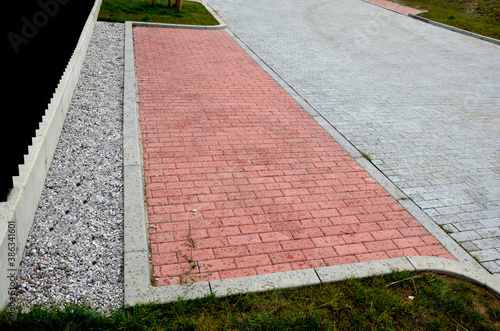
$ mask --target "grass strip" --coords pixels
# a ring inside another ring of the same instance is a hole
[[[168,9],[166,0],[156,2],[156,6],[153,8],[151,0],[103,0],[99,14],[98,19],[102,21],[119,22],[132,21],[176,24],[193,25],[200,25],[209,26],[218,25],[219,23],[213,16],[201,3],[189,1],[183,1],[183,6],[181,12],[176,8]]]
[[[417,15],[422,17],[468,31],[496,39],[500,39],[500,1],[496,0],[403,0],[405,5],[418,9],[428,11]]]
[[[357,279],[290,290],[277,290],[260,293],[251,293],[220,298],[214,296],[188,301],[180,300],[166,304],[139,305],[118,310],[106,315],[98,313],[88,305],[66,305],[61,308],[34,307],[28,312],[19,311],[16,319],[11,320],[6,310],[0,314],[0,330],[7,330],[176,330],[455,330],[500,330],[500,299],[482,287],[450,277],[431,273],[396,272],[388,275]]]

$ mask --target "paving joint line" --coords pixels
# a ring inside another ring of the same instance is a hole
[[[124,302],[125,306],[151,302],[165,303],[181,298],[186,300],[204,297],[211,294],[222,296],[238,293],[257,292],[285,288],[292,288],[353,278],[361,278],[385,274],[395,271],[431,271],[458,277],[485,287],[500,296],[500,280],[492,275],[484,269],[453,241],[451,242],[460,249],[451,251],[446,244],[441,242],[455,257],[472,263],[464,263],[436,257],[415,256],[395,258],[391,259],[292,271],[270,274],[160,287],[151,286],[151,270],[148,239],[148,226],[143,168],[142,145],[138,114],[133,31],[134,22],[125,22],[124,128],[124,281],[125,285]],[[348,141],[327,121],[308,104],[287,84],[261,60],[257,61],[287,92],[292,91],[291,96],[317,120],[319,124],[329,132],[346,151],[354,151],[355,159],[376,179],[372,172],[381,174],[377,168],[361,156],[358,150]],[[255,54],[245,44],[243,48],[254,59]],[[389,182],[384,176],[383,183],[378,182],[387,190],[384,183]],[[444,233],[437,225],[430,221],[438,229]],[[420,219],[411,214],[424,226]],[[435,236],[434,229],[430,233]],[[400,203],[406,202],[398,199]],[[463,253],[469,258],[464,258]],[[229,34],[234,35],[226,29]]]

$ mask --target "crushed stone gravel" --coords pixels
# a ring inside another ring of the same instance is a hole
[[[100,311],[105,312],[122,307],[124,286],[123,273],[123,110],[124,50],[124,24],[97,21],[81,72],[46,181],[20,266],[18,278],[17,295],[11,299],[16,306],[29,307],[37,303],[52,306],[67,302],[87,302]]]

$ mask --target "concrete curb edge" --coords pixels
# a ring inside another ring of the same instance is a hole
[[[448,25],[441,23],[425,18],[416,15],[410,14],[406,16],[408,16],[412,18],[432,25],[452,31],[478,39],[491,43],[498,45],[500,45],[500,40],[488,37],[468,31],[461,29]]]

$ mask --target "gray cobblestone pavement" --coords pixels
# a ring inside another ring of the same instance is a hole
[[[312,0],[308,1],[282,0],[267,1],[209,0],[208,3],[239,38],[358,149],[369,155],[373,163],[423,210],[490,271],[500,277],[500,46],[430,25],[358,0]]]

